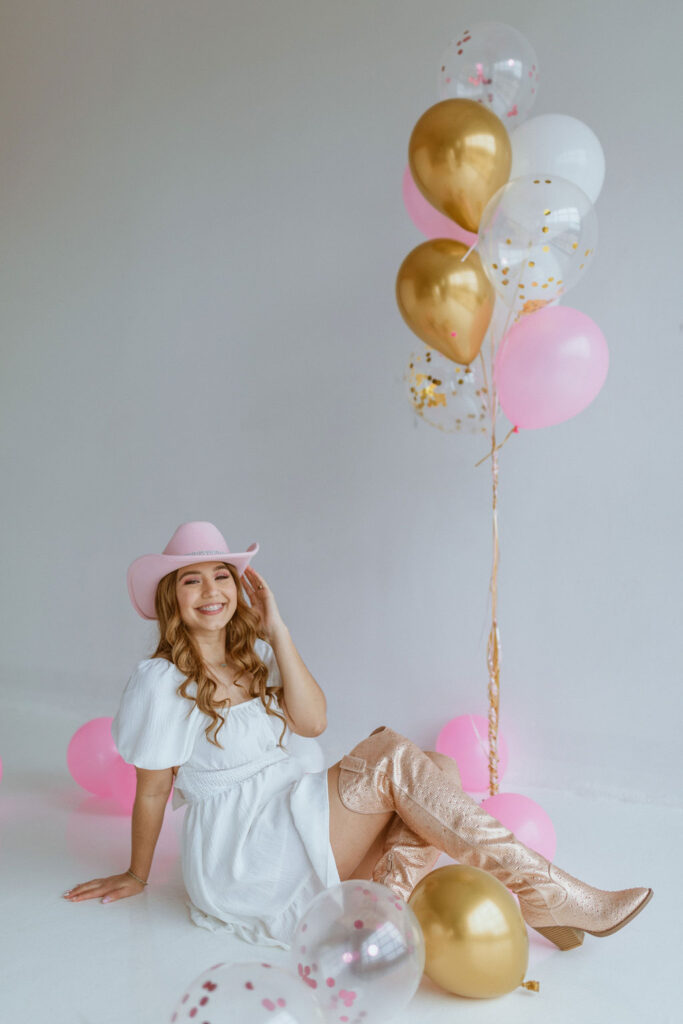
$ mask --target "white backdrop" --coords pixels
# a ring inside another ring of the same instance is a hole
[[[500,499],[501,726],[511,750],[504,788],[550,785],[673,803],[678,780],[679,666],[680,343],[678,222],[680,226],[679,52],[682,8],[669,0],[556,3],[338,0],[4,0],[0,8],[0,137],[2,284],[2,694],[5,707],[28,703],[71,728],[90,717],[114,714],[128,673],[150,650],[154,634],[128,604],[124,571],[133,557],[162,549],[179,522],[213,520],[237,551],[258,539],[262,549],[253,564],[270,582],[297,645],[328,697],[329,728],[320,740],[330,762],[381,723],[431,748],[441,724],[458,713],[486,713],[487,591],[491,557],[490,472],[473,464],[485,453],[485,442],[441,434],[414,418],[402,378],[411,351],[420,347],[395,308],[393,279],[405,254],[422,240],[401,205],[401,183],[411,126],[436,97],[436,69],[450,38],[478,20],[506,20],[528,37],[538,53],[541,76],[535,113],[568,113],[590,124],[606,150],[607,176],[597,207],[601,240],[591,272],[565,300],[598,322],[610,344],[611,368],[603,393],[578,419],[512,438],[501,454]]]

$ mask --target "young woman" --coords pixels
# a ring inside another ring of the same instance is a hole
[[[234,554],[213,524],[195,521],[180,526],[161,555],[142,555],[128,569],[128,592],[139,615],[159,621],[159,643],[151,659],[140,662],[127,684],[111,731],[122,757],[137,768],[137,791],[132,817],[131,866],[123,873],[82,883],[63,895],[74,902],[98,897],[104,903],[139,894],[146,885],[167,802],[175,779],[173,808],[187,804],[181,843],[183,876],[192,921],[210,929],[227,928],[250,942],[287,948],[298,920],[312,898],[323,889],[350,878],[373,878],[406,899],[444,851],[457,861],[490,871],[517,895],[525,922],[565,950],[581,944],[584,932],[600,936],[611,934],[629,922],[651,900],[651,888],[600,891],[570,876],[521,843],[462,790],[454,760],[425,750],[383,725],[326,771],[308,773],[281,741],[287,730],[310,738],[326,729],[326,698],[301,659],[265,579],[248,566],[259,545]]]

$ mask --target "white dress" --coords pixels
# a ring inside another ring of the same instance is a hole
[[[165,769],[179,764],[172,803],[173,809],[187,804],[181,839],[182,876],[189,899],[187,904],[193,923],[211,930],[227,929],[248,942],[290,949],[292,934],[304,910],[316,894],[340,881],[329,839],[329,808],[326,771],[307,772],[302,761],[276,745],[284,724],[282,720],[267,714],[260,697],[232,706],[217,738],[223,750],[208,742],[204,731],[211,719],[176,691],[185,676],[164,658],[141,661],[127,683],[112,728],[113,741],[125,761],[143,769]],[[277,663],[271,646],[258,639],[254,650],[269,668],[269,685],[281,685]],[[282,739],[285,747],[291,734],[288,728]],[[188,693],[196,694],[195,682],[188,685]],[[282,710],[275,698],[272,707]]]

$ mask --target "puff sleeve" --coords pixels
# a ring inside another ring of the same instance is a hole
[[[184,678],[175,666],[163,659],[149,659],[140,662],[126,684],[119,707],[111,728],[115,745],[125,761],[143,769],[164,769],[185,763],[191,756],[195,742],[202,728],[202,712],[187,699],[177,694],[176,690]]]

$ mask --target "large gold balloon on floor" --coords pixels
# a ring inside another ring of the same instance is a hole
[[[411,172],[416,185],[429,202],[468,231],[477,233],[483,211],[489,200],[509,179],[512,157],[511,144],[505,125],[493,112],[478,102],[461,98],[445,100],[429,108],[416,123],[409,142],[409,160]]]
[[[448,239],[434,239],[421,244],[408,254],[399,269],[396,285],[396,296],[400,312],[408,325],[421,340],[454,361],[468,365],[475,359],[481,347],[494,309],[495,293],[478,256],[474,251],[463,261],[467,248],[463,243]]]
[[[496,878],[482,870],[461,865],[449,865],[437,869],[423,878],[413,891],[408,901],[422,928],[426,946],[425,974],[447,992],[467,997],[488,998],[502,995],[522,984],[528,963],[528,938],[525,925],[515,898]]]

